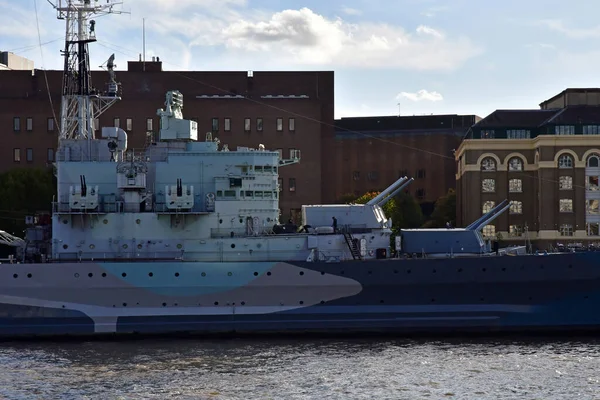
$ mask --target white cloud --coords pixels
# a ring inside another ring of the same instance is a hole
[[[449,9],[449,7],[447,6],[433,6],[435,7],[430,7],[426,10],[421,13],[423,15],[430,18],[434,17],[439,13],[440,13]]]
[[[431,92],[423,89],[413,93],[409,92],[402,92],[396,96],[396,99],[400,99],[405,98],[412,101],[416,102],[424,100],[434,102],[443,101],[443,96],[439,93],[435,91]]]
[[[362,68],[390,68],[420,70],[454,70],[483,51],[467,38],[447,35],[429,26],[420,26],[414,31],[407,31],[400,26],[373,22],[351,23],[340,18],[328,18],[308,8],[290,9],[277,12],[250,8],[248,0],[177,0],[177,7],[172,7],[173,2],[162,0],[127,0],[125,4],[131,15],[116,15],[98,19],[96,29],[98,40],[92,52],[92,65],[99,65],[114,51],[119,69],[125,67],[124,59],[135,60],[142,51],[142,18],[146,18],[146,57],[159,56],[167,69],[193,69],[204,68],[251,69]],[[64,22],[55,20],[55,13],[47,3],[39,0],[40,24],[46,31],[42,31],[42,41],[54,39],[64,30]],[[29,39],[18,38],[15,31],[4,32],[3,39],[8,43],[12,38],[19,45],[35,45],[37,32],[30,17],[22,34],[29,35]],[[50,53],[56,55],[61,46],[59,41],[45,50],[53,68],[61,68],[60,57],[49,57]],[[31,6],[23,4],[19,15],[26,16]],[[9,6],[7,0],[0,0],[0,8]],[[0,27],[4,20],[0,15]]]
[[[561,33],[568,37],[575,39],[597,38],[600,37],[600,25],[595,27],[589,28],[572,28],[565,25],[563,21],[555,19],[548,19],[544,20],[536,21],[535,25],[542,26],[554,31]]]
[[[362,11],[354,8],[347,7],[343,7],[342,10],[342,12],[348,15],[352,15],[357,16],[361,15],[364,13]]]

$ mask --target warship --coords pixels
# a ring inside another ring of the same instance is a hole
[[[92,15],[110,12],[111,3],[71,0],[57,3],[59,17],[67,21],[65,59],[59,142],[55,163],[57,192],[50,217],[30,220],[24,239],[3,232],[2,241],[16,248],[16,256],[0,265],[0,335],[4,337],[85,335],[194,333],[198,334],[342,332],[347,333],[478,332],[591,329],[600,327],[600,252],[529,253],[524,246],[500,247],[483,238],[481,229],[509,207],[507,200],[465,228],[407,229],[394,236],[391,221],[381,207],[413,180],[403,176],[365,204],[303,205],[302,224],[280,223],[278,170],[300,162],[301,154],[294,151],[287,160],[260,144],[256,148],[240,147],[231,150],[208,132],[200,141],[197,123],[183,118],[183,95],[177,90],[166,92],[164,106],[156,111],[161,119],[159,138],[138,153],[128,148],[127,133],[118,127],[95,129],[94,120],[120,98],[121,89],[115,75],[113,54],[106,63],[107,81],[106,90],[93,89],[90,78],[88,45],[96,40]]]

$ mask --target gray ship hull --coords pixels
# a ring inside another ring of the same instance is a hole
[[[163,334],[178,332],[203,333],[344,332],[348,333],[381,332],[413,333],[474,331],[485,332],[548,330],[596,329],[600,327],[600,252],[558,254],[547,256],[509,256],[484,258],[391,260],[330,263],[271,262],[259,263],[197,263],[187,262],[145,263],[4,264],[0,266],[0,335],[6,337],[37,335],[77,335],[142,333]]]

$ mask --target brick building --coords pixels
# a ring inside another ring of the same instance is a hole
[[[595,243],[600,241],[599,225],[600,221],[600,193],[598,181],[600,174],[600,89],[568,89],[540,104],[540,109],[526,110],[497,110],[472,127],[456,152],[457,170],[457,223],[464,226],[473,221],[504,199],[511,200],[510,209],[483,230],[484,235],[491,237],[497,236],[517,243],[528,238],[542,249],[558,243],[573,241],[584,243]]]
[[[301,205],[332,201],[332,194],[322,176],[321,171],[331,169],[333,160],[324,149],[334,141],[334,76],[333,72],[190,72],[162,71],[162,62],[158,61],[130,62],[126,71],[117,71],[117,79],[122,85],[122,100],[112,107],[95,122],[96,128],[103,126],[119,126],[129,133],[129,149],[143,148],[159,130],[159,120],[155,110],[163,107],[167,90],[180,90],[184,96],[184,118],[198,121],[200,137],[209,131],[230,147],[243,146],[257,147],[262,144],[271,149],[277,149],[287,156],[292,148],[302,151],[302,163],[281,169],[280,182],[282,186],[280,201],[283,216],[300,209]],[[0,125],[3,131],[4,144],[0,150],[0,172],[16,166],[43,166],[53,162],[58,136],[58,123],[54,118],[59,118],[63,71],[22,70],[5,70],[0,70]],[[108,77],[105,71],[92,71],[92,84],[101,91]]]
[[[455,187],[455,179],[456,167],[453,153],[459,146],[468,129],[481,119],[474,115],[436,115],[434,116],[401,116],[343,118],[336,121],[335,141],[332,153],[335,159],[331,185],[337,199],[346,194],[360,195],[368,191],[379,191],[388,186],[401,176],[415,177],[415,181],[406,188],[419,202],[432,203],[447,193],[448,189]]]

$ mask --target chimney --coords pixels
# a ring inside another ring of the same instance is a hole
[[[142,60],[142,55],[140,52],[139,57],[139,62],[143,61]]]

